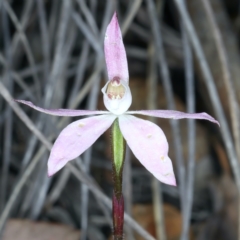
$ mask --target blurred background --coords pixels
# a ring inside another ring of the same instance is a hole
[[[208,112],[220,122],[221,127],[206,121],[150,119],[161,127],[165,133],[169,143],[169,155],[173,162],[178,185],[174,187],[160,183],[144,168],[127,148],[126,155],[123,189],[125,198],[126,221],[125,226],[125,239],[130,240],[154,239],[163,240],[231,240],[240,239],[238,226],[240,217],[238,193],[240,193],[240,127],[239,107],[240,101],[240,57],[239,52],[240,14],[240,4],[238,0],[136,0],[132,1],[122,0],[0,0],[0,221],[1,239],[6,240],[66,240],[98,240],[111,239],[111,201],[112,189],[111,156],[109,131],[102,135],[91,148],[52,177],[47,177],[47,161],[52,144],[62,129],[77,118],[54,117],[40,113],[22,105],[16,103],[11,99],[21,99],[28,100],[39,106],[47,108],[95,109],[104,110],[101,89],[107,79],[103,50],[103,42],[106,29],[114,11],[117,11],[128,59],[131,89],[133,97],[132,110],[149,109],[172,109],[188,112]]]

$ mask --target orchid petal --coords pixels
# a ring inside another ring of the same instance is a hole
[[[172,163],[168,155],[168,143],[164,133],[158,126],[151,122],[146,120],[140,119],[136,117],[129,115],[121,115],[119,118],[119,125],[122,133],[130,148],[133,152],[136,157],[148,171],[152,173],[157,179],[164,183],[172,185],[176,185],[176,182],[173,170]]]
[[[105,57],[107,68],[108,76],[109,80],[111,80],[116,77],[127,82],[129,78],[127,61],[126,54],[122,38],[122,36],[118,21],[116,12],[115,12],[107,28],[105,38],[104,45]]]
[[[204,112],[202,113],[186,113],[178,111],[170,110],[143,110],[139,111],[130,111],[126,113],[131,114],[138,114],[150,116],[155,117],[163,118],[178,119],[182,119],[186,118],[191,119],[197,119],[208,120],[219,125],[220,126],[219,122],[216,120],[211,116]]]
[[[94,115],[105,114],[109,114],[109,112],[107,111],[99,111],[83,110],[65,109],[45,109],[34,105],[32,102],[23,100],[15,100],[15,101],[26,105],[38,111],[48,114],[58,116],[65,116],[72,117],[79,116]]]
[[[82,119],[71,123],[64,129],[62,131],[56,140],[52,148],[48,162],[48,175],[51,176],[62,168],[68,161],[72,160],[80,155],[94,143],[99,137],[101,135],[108,129],[116,118],[116,116],[112,115],[104,115],[100,116],[96,116]]]

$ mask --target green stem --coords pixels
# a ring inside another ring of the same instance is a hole
[[[114,189],[113,194],[113,206],[112,210],[113,220],[113,232],[114,240],[119,240],[123,239],[123,233],[124,211],[124,201],[122,193],[122,175],[125,156],[126,143],[124,139],[120,130],[119,125],[118,119],[116,119],[113,124],[112,126],[112,130],[111,134],[112,138],[112,160],[113,182]]]

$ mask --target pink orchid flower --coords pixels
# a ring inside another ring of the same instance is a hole
[[[126,54],[122,39],[122,36],[116,13],[114,13],[111,21],[107,28],[104,44],[105,56],[108,75],[109,80],[102,89],[103,97],[105,106],[109,111],[72,110],[70,109],[44,109],[36,106],[31,102],[20,100],[16,101],[27,105],[41,112],[52,115],[63,116],[72,116],[101,115],[86,118],[73,122],[63,129],[53,145],[48,162],[48,175],[51,176],[64,167],[67,162],[76,158],[80,155],[94,143],[112,124],[117,117],[119,121],[119,126],[125,140],[136,157],[148,171],[154,175],[159,180],[164,183],[176,186],[176,182],[171,161],[168,155],[168,143],[164,133],[157,125],[149,121],[132,116],[132,114],[138,114],[162,118],[179,119],[187,118],[196,119],[204,119],[219,124],[213,117],[205,113],[196,113],[192,114],[169,110],[153,110],[127,111],[131,104],[132,100],[131,92],[128,84],[129,78]]]

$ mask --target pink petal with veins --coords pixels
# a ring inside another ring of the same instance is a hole
[[[32,102],[23,100],[15,100],[15,101],[26,105],[38,111],[48,114],[58,116],[67,116],[72,117],[79,116],[94,115],[105,114],[109,114],[109,112],[107,111],[97,111],[85,110],[81,110],[63,109],[45,109],[34,105]]]
[[[101,135],[111,126],[116,117],[113,115],[103,115],[101,116],[96,116],[82,119],[71,123],[64,129],[62,131],[56,140],[52,148],[48,162],[48,175],[51,176],[61,169],[68,161],[72,160],[80,155],[94,143],[99,137]]]
[[[122,38],[122,36],[118,21],[116,12],[115,12],[107,28],[104,43],[105,58],[107,67],[108,76],[109,80],[111,80],[116,77],[127,82],[129,78],[127,61],[126,54]]]
[[[176,185],[176,182],[173,170],[172,163],[168,155],[168,143],[165,136],[163,132],[158,126],[151,122],[146,120],[140,119],[130,115],[120,115],[119,118],[119,125],[122,133],[130,148],[136,157],[149,172],[150,172],[160,181],[170,185]]]
[[[190,119],[196,119],[207,120],[217,124],[220,126],[219,122],[216,120],[211,116],[204,112],[202,113],[186,113],[178,111],[170,110],[142,110],[138,111],[130,111],[126,113],[133,114],[138,114],[150,116],[162,118],[179,119],[189,118]]]

